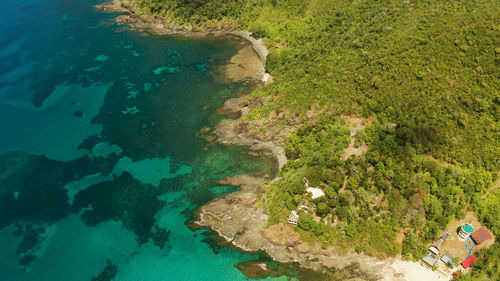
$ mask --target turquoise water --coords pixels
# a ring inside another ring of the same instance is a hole
[[[258,255],[250,254],[209,243],[213,234],[204,229],[192,230],[185,223],[193,218],[193,211],[213,198],[229,193],[234,188],[217,185],[217,181],[227,175],[265,173],[273,171],[273,160],[250,156],[245,149],[212,144],[194,135],[205,127],[213,127],[222,117],[215,113],[225,100],[249,89],[245,83],[238,84],[225,82],[218,70],[237,50],[239,42],[226,38],[188,39],[164,36],[152,36],[111,24],[114,15],[101,13],[92,8],[98,1],[28,0],[2,0],[0,7],[0,281],[43,280],[151,280],[244,280],[248,279],[234,265],[240,262],[263,259]]]

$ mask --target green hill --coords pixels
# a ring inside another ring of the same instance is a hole
[[[306,202],[324,219],[319,223],[310,215],[304,213],[298,227],[304,237],[321,241],[324,245],[354,246],[354,250],[383,257],[401,254],[407,258],[420,258],[428,242],[437,238],[450,221],[462,218],[467,208],[474,209],[483,221],[496,235],[500,235],[499,220],[500,196],[498,190],[482,197],[493,184],[500,164],[500,5],[498,1],[478,0],[458,1],[420,0],[392,1],[386,0],[227,0],[213,1],[166,0],[162,1],[134,0],[140,13],[161,20],[166,24],[204,30],[234,28],[247,30],[264,39],[270,50],[265,69],[275,77],[275,83],[253,93],[254,96],[271,96],[268,102],[245,117],[247,121],[274,118],[282,112],[281,126],[298,128],[287,139],[285,147],[290,160],[281,172],[281,180],[271,184],[264,200],[272,223],[285,222],[289,211]],[[475,280],[498,278],[499,242],[483,253],[486,257],[473,272]],[[355,135],[355,147],[367,146],[367,152],[343,160],[344,149],[349,146],[349,118],[366,118],[368,126]],[[308,201],[302,182],[304,177],[327,192],[326,197]],[[312,108],[323,110],[314,119],[307,118],[307,112]],[[399,232],[405,234],[402,243],[395,242]]]

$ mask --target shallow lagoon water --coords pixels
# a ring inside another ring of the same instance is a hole
[[[213,235],[204,229],[192,230],[186,226],[186,221],[193,219],[193,211],[211,199],[231,192],[235,188],[217,185],[217,181],[227,175],[269,173],[273,170],[273,160],[251,156],[245,149],[212,144],[194,135],[204,127],[213,127],[222,117],[215,113],[226,99],[248,90],[248,85],[224,82],[218,70],[237,51],[238,41],[220,38],[190,39],[142,34],[110,23],[114,15],[100,13],[93,8],[97,1],[27,0],[6,0],[0,2],[0,250],[0,281],[47,280],[247,280],[234,265],[249,260],[260,260],[260,256],[206,243],[206,239]]]

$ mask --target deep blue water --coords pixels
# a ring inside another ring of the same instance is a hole
[[[55,280],[243,280],[247,278],[233,265],[244,261],[257,260],[261,257],[208,243],[212,234],[205,229],[192,230],[185,225],[198,207],[212,199],[232,191],[231,187],[219,186],[216,181],[227,175],[269,173],[273,168],[273,160],[250,156],[245,149],[212,144],[195,135],[203,128],[214,126],[222,117],[215,113],[225,100],[250,89],[246,83],[226,83],[218,69],[237,51],[240,42],[227,38],[188,39],[169,36],[152,36],[112,24],[113,15],[100,13],[93,8],[97,1],[75,0],[2,0],[0,7],[0,281]]]

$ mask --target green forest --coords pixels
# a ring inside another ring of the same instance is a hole
[[[286,222],[289,213],[305,202],[313,207],[316,216],[323,218],[320,222],[313,219],[313,214],[302,212],[297,228],[303,238],[380,257],[401,255],[406,259],[418,259],[425,253],[428,243],[438,238],[451,221],[464,218],[466,210],[473,210],[479,218],[496,236],[500,235],[500,192],[498,188],[491,190],[500,169],[500,5],[498,0],[408,0],[402,1],[376,0],[134,0],[139,13],[173,26],[197,30],[240,29],[249,31],[262,38],[270,49],[265,68],[275,79],[274,83],[252,93],[253,96],[270,96],[268,103],[244,117],[250,121],[269,117],[271,112],[288,114],[290,118],[283,119],[282,126],[295,126],[288,120],[299,119],[300,123],[284,145],[289,161],[280,172],[280,180],[270,183],[262,202],[266,206],[271,224]],[[460,276],[459,280],[499,280],[500,247],[497,241],[492,247],[479,253],[480,258],[469,275]],[[350,143],[349,125],[343,116],[358,116],[372,120],[366,128],[356,135],[356,147],[364,143],[369,150],[362,155],[342,159],[343,151]],[[327,196],[313,200],[305,193],[304,176],[310,185],[322,188]],[[313,120],[304,116],[313,107],[325,110]],[[396,236],[402,229],[406,235],[401,243],[396,243]]]

